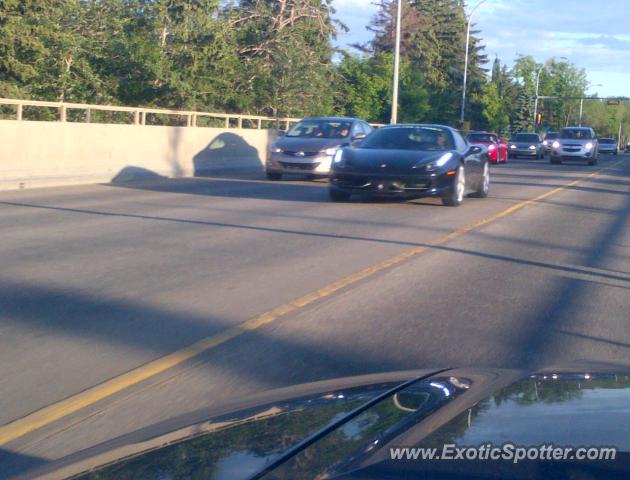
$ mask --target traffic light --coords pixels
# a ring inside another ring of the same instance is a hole
[[[541,124],[543,117],[542,113],[540,112],[538,112],[537,115],[536,124],[539,125]]]

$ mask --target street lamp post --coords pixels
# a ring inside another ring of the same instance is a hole
[[[579,125],[577,126],[581,127],[582,125],[583,106],[583,102],[584,98],[581,98],[580,101],[579,120]],[[597,85],[592,85],[592,87],[600,87],[603,85],[601,84],[595,84]]]
[[[393,83],[392,90],[392,103],[390,124],[397,124],[398,110],[398,98],[399,76],[400,50],[401,26],[401,21],[402,1],[398,0],[397,7],[396,30],[394,61]]]
[[[471,22],[473,14],[478,7],[487,0],[482,0],[477,3],[473,9],[472,9],[467,21],[466,41],[465,46],[464,73],[463,79],[462,96],[460,115],[460,122],[463,123],[465,115],[466,88],[467,84],[467,77],[469,49],[470,30]]]
[[[466,107],[466,82],[468,79],[468,46],[470,43],[470,23],[471,23],[473,14],[481,4],[487,0],[481,0],[470,12],[466,26],[466,51],[464,54],[464,82],[462,86],[462,107],[459,114],[459,121],[464,124],[464,114]]]
[[[551,61],[555,59],[556,57],[552,57],[540,66],[537,72],[536,81],[535,99],[534,108],[533,128],[535,133],[537,126],[537,113],[538,109],[539,89],[540,73],[541,75],[542,70],[546,68],[546,64]],[[559,58],[564,60],[568,59],[565,57],[557,57]]]

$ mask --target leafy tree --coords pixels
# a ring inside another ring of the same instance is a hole
[[[391,54],[384,54],[377,56],[358,56],[345,54],[338,67],[338,71],[342,81],[336,102],[337,108],[341,113],[381,123],[385,123],[389,121],[391,102],[392,70],[393,62]]]
[[[293,115],[316,114],[330,112],[333,107],[334,80],[336,73],[332,61],[333,48],[331,43],[336,33],[336,25],[331,16],[330,0],[242,0],[231,12],[231,23],[237,30],[236,35],[242,69],[239,93],[247,99],[243,108],[273,115]]]
[[[499,93],[498,85],[492,81],[483,86],[483,93],[481,97],[481,103],[483,106],[483,114],[491,130],[497,132],[501,132],[505,131],[509,124],[509,117],[505,110],[505,106]]]
[[[465,48],[466,18],[462,2],[457,0],[404,0],[403,4],[401,54],[403,60],[408,62],[412,70],[418,73],[417,82],[424,90],[431,92],[431,100],[426,115],[434,121],[446,123],[455,123],[459,116],[463,75],[463,60]],[[377,12],[371,23],[370,28],[374,33],[374,39],[362,49],[376,56],[393,50],[396,10],[396,2],[392,0],[380,0]],[[471,97],[480,92],[485,80],[485,72],[480,65],[487,60],[474,30],[470,37],[468,89]],[[479,116],[479,112],[471,111],[471,117]],[[413,88],[409,82],[406,88]],[[406,94],[401,90],[401,97]]]

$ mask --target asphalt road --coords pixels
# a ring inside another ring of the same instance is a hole
[[[334,377],[394,370],[457,366],[528,368],[587,359],[605,362],[630,359],[630,156],[604,157],[597,168],[578,164],[550,165],[542,161],[518,160],[493,168],[490,198],[466,200],[460,208],[442,207],[439,201],[329,203],[324,182],[250,180],[234,178],[199,178],[7,192],[0,194],[0,425],[5,425],[207,337],[219,334],[252,318],[319,289],[322,297],[275,315],[272,322],[231,338],[195,357],[78,409],[0,446],[0,477],[5,477],[131,431],[201,407],[225,405],[263,390]],[[354,274],[393,257],[399,258],[395,266],[380,266],[359,279]],[[349,276],[348,281],[330,290],[325,287]]]

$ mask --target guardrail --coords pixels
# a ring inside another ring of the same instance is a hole
[[[162,109],[143,107],[132,107],[75,103],[42,101],[0,98],[0,106],[15,106],[15,120],[20,121],[24,119],[24,108],[52,108],[57,109],[57,120],[62,122],[68,121],[68,111],[75,110],[83,110],[85,114],[83,121],[87,123],[109,123],[107,122],[93,122],[92,111],[99,111],[125,113],[130,115],[129,121],[135,125],[147,125],[147,115],[164,115],[185,118],[187,127],[196,127],[200,118],[217,119],[222,120],[224,128],[248,128],[263,129],[263,122],[274,124],[274,128],[281,128],[288,129],[292,123],[297,123],[301,119],[286,117],[280,118],[252,115],[230,114],[182,110]]]

